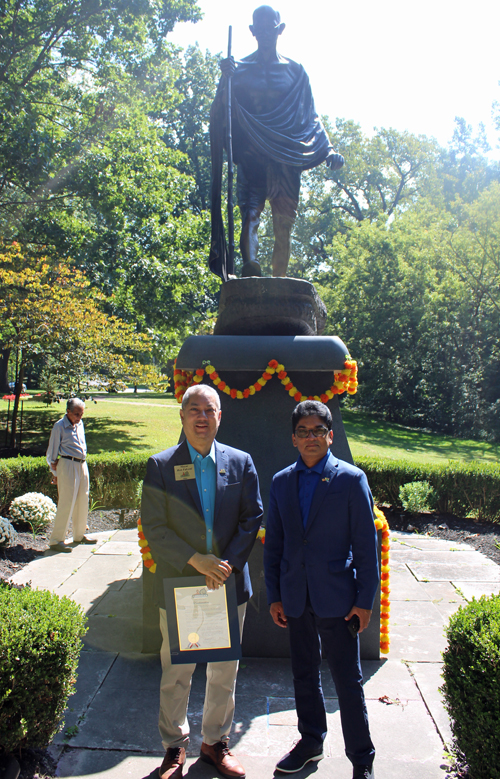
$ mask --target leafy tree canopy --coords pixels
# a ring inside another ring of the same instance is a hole
[[[28,363],[41,355],[57,368],[59,389],[66,394],[87,394],[91,388],[112,387],[124,383],[158,385],[163,379],[151,365],[144,364],[144,358],[152,348],[151,338],[146,334],[137,334],[132,326],[116,317],[106,315],[102,310],[105,296],[90,287],[90,283],[78,269],[70,269],[66,263],[35,257],[23,253],[19,244],[14,243],[0,252],[0,337],[5,347],[16,349],[21,356],[16,404],[14,412],[12,441],[15,435],[15,420],[20,390]]]

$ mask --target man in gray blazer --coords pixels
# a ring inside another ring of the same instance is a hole
[[[160,779],[181,779],[189,738],[187,711],[191,679],[196,664],[171,664],[163,585],[163,579],[171,577],[205,575],[208,588],[217,589],[231,573],[235,574],[239,621],[242,630],[246,604],[252,593],[247,561],[254,543],[263,513],[256,470],[249,454],[214,441],[221,419],[220,400],[216,389],[200,384],[189,388],[184,395],[180,414],[186,441],[151,457],[148,462],[142,497],[142,527],[157,568],[155,575],[155,599],[160,608],[160,624],[163,640],[161,652],[162,670],[159,727],[166,754],[160,769]],[[232,779],[243,779],[246,772],[227,746],[234,713],[234,693],[238,661],[207,663],[207,680],[202,725],[201,759],[213,765],[222,776]]]

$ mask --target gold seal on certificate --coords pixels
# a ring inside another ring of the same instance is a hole
[[[204,576],[173,578],[164,580],[164,586],[171,658],[171,663],[213,662],[232,659],[238,659],[241,655],[239,625],[234,574],[218,590],[209,590]]]
[[[182,586],[174,588],[174,592],[180,652],[187,652],[200,649],[224,649],[229,648],[231,644],[230,639],[226,592],[224,587],[211,591],[207,586],[199,587]]]

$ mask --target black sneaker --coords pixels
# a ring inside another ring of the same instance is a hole
[[[353,765],[353,779],[375,779],[375,775],[374,773],[373,766],[361,765]]]
[[[300,771],[308,762],[321,760],[323,757],[323,748],[322,744],[317,744],[317,746],[309,747],[304,744],[302,739],[276,764],[276,770],[286,773],[292,773]]]

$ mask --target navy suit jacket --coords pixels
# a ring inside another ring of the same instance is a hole
[[[264,550],[265,579],[269,604],[282,601],[285,614],[291,617],[300,617],[305,610],[307,591],[316,616],[324,618],[347,616],[353,605],[366,609],[372,609],[378,583],[377,535],[374,523],[372,497],[365,474],[359,469],[334,457],[331,452],[315,491],[306,527],[303,526],[298,495],[298,472],[295,463],[273,476]]]
[[[195,552],[207,554],[206,528],[195,478],[176,482],[174,467],[192,463],[186,441],[149,458],[143,486],[141,513],[143,530],[157,567],[155,574],[155,602],[165,609],[163,578],[201,575],[187,562]],[[213,536],[213,550],[215,555],[230,562],[234,569],[238,605],[247,601],[252,593],[247,561],[259,528],[263,512],[256,470],[249,454],[215,442],[217,484],[215,502]]]

